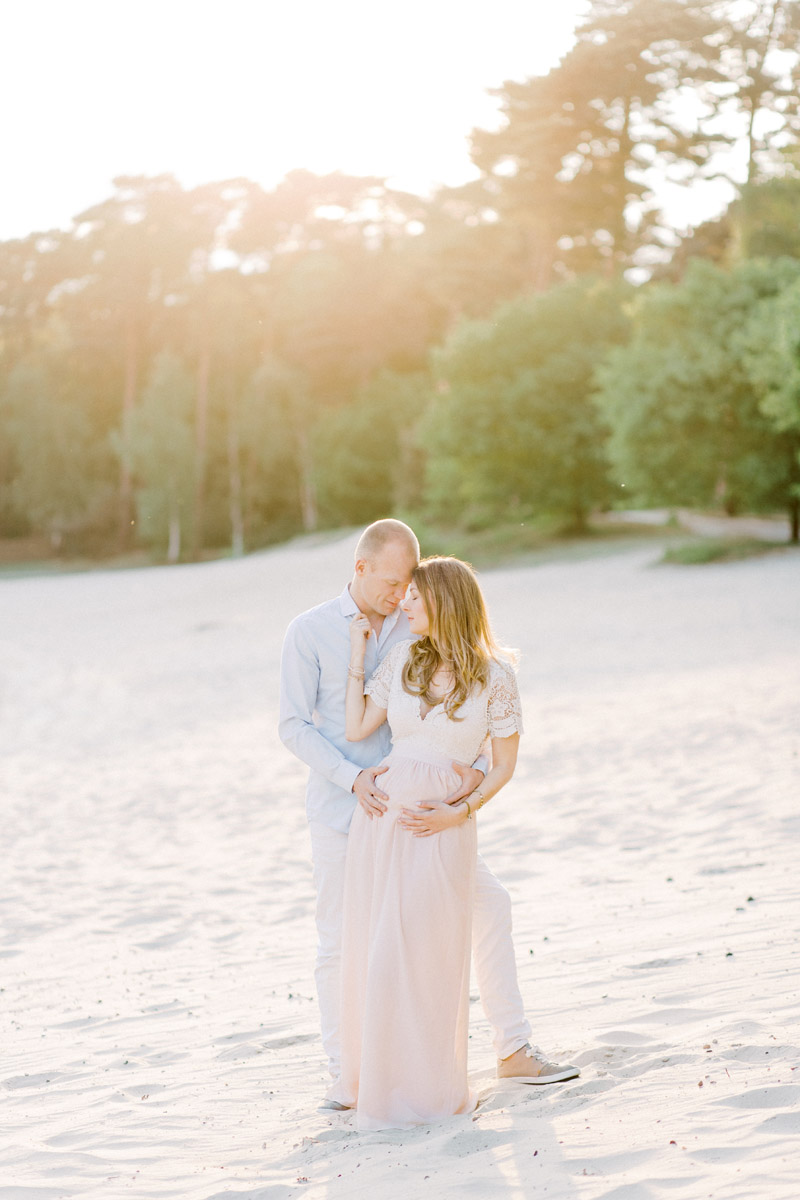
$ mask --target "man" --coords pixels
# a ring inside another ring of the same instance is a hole
[[[411,637],[406,616],[399,607],[419,559],[419,546],[413,531],[400,521],[382,520],[368,526],[357,543],[353,580],[339,596],[300,615],[290,624],[283,644],[279,736],[287,748],[311,768],[306,797],[317,899],[316,916],[319,944],[315,973],[324,1045],[335,1087],[339,1074],[339,1005],[342,902],[348,827],[357,802],[376,820],[385,812],[387,796],[381,791],[379,762],[389,753],[390,737],[386,722],[365,740],[350,744],[345,737],[345,696],[350,649],[350,621],[360,613],[368,618],[374,635],[367,640],[365,670],[367,679],[395,643]],[[511,932],[510,897],[479,856],[473,918],[473,953],[482,1004],[492,1026],[498,1077],[534,1084],[557,1082],[578,1076],[578,1069],[550,1064],[528,1043],[531,1033],[519,991]],[[463,784],[446,802],[453,803],[470,794],[483,779],[480,760],[472,767],[454,764]],[[335,1100],[327,1099],[325,1107],[342,1107]]]

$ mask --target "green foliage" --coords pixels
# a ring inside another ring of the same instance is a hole
[[[130,455],[130,468],[139,485],[137,492],[138,535],[144,542],[166,552],[170,561],[176,561],[180,554],[182,537],[186,533],[190,517],[194,464],[194,442],[191,421],[193,394],[192,381],[181,361],[171,353],[163,352],[156,357],[139,405],[129,414],[126,439],[117,441],[119,452]]]
[[[250,541],[262,545],[281,533],[286,535],[298,528],[302,521],[304,473],[305,432],[310,424],[310,408],[308,380],[304,373],[272,357],[259,367],[247,384],[241,402],[241,439],[244,457],[245,520]]]
[[[761,411],[774,429],[775,454],[783,460],[783,478],[791,521],[791,537],[794,542],[800,541],[800,278],[775,296],[758,305],[743,332],[741,342],[745,367],[760,404]]]
[[[368,522],[391,513],[397,505],[412,504],[418,497],[422,480],[420,457],[414,442],[414,429],[430,393],[430,379],[425,373],[399,374],[384,370],[360,390],[352,403],[322,414],[315,424],[313,446],[320,518],[322,525],[331,526]]]
[[[83,395],[70,368],[74,349],[63,327],[54,321],[41,331],[36,348],[20,361],[11,371],[0,401],[0,423],[5,433],[5,448],[10,462],[5,467],[11,476],[9,501],[14,511],[24,514],[33,529],[47,533],[54,551],[60,549],[65,536],[102,521],[102,509],[109,496],[101,471],[103,454],[92,438],[92,430]]]
[[[667,548],[660,559],[660,563],[682,565],[702,565],[707,563],[740,561],[754,557],[759,557],[777,550],[774,545],[757,539],[747,538],[740,539],[731,538],[727,539],[698,539]]]
[[[46,530],[55,546],[93,538],[122,549],[132,529],[172,559],[226,544],[234,553],[319,524],[358,523],[397,509],[473,531],[581,524],[592,507],[610,502],[606,441],[610,431],[615,467],[638,496],[673,502],[767,506],[796,492],[796,360],[792,340],[794,308],[765,309],[742,343],[736,341],[757,305],[797,277],[791,264],[688,275],[679,290],[641,289],[634,342],[602,375],[602,419],[590,396],[597,364],[627,337],[626,293],[588,278],[598,268],[606,280],[664,252],[649,190],[664,175],[689,180],[730,166],[715,153],[734,136],[750,182],[731,212],[686,240],[669,268],[677,279],[698,253],[725,265],[750,252],[797,254],[797,178],[790,165],[798,130],[797,54],[800,7],[777,0],[591,0],[574,48],[547,77],[503,85],[504,129],[474,135],[474,156],[482,178],[425,198],[398,191],[379,178],[295,171],[270,191],[241,178],[185,189],[171,176],[118,178],[110,196],[77,217],[74,228],[0,244],[0,536]],[[773,180],[779,147],[786,149],[783,178]]]
[[[760,304],[754,311],[741,339],[746,371],[761,401],[761,408],[779,431],[800,433],[800,278],[777,294]]]
[[[702,505],[721,504],[729,511],[773,508],[787,503],[787,455],[781,439],[760,406],[745,360],[741,334],[756,305],[800,276],[800,263],[790,260],[773,263],[745,262],[729,274],[704,261],[693,262],[680,285],[659,284],[642,292],[635,307],[633,336],[629,345],[612,349],[597,373],[597,403],[610,428],[609,452],[618,484],[624,484],[628,498],[644,503]]]
[[[542,295],[515,301],[500,308],[491,321],[462,323],[434,358],[438,386],[420,437],[428,456],[426,498],[434,515],[446,518],[458,515],[471,522],[494,519],[499,511],[564,513],[580,526],[593,505],[603,502],[608,495],[603,429],[591,398],[593,372],[610,345],[625,338],[627,323],[623,310],[624,289],[591,281],[564,285]]]
[[[730,209],[730,218],[737,233],[738,249],[740,258],[759,257],[777,258],[784,257],[800,258],[800,177],[795,167],[789,174],[745,187],[740,198]]]

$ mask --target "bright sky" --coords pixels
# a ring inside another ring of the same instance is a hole
[[[65,225],[82,210],[108,196],[114,175],[173,172],[185,186],[241,175],[271,187],[293,167],[385,176],[396,185],[420,192],[473,177],[467,141],[473,127],[497,124],[497,102],[486,89],[546,72],[569,47],[584,0],[295,0],[21,0],[3,11],[4,62],[0,82],[0,105],[5,125],[0,167],[0,239]]]

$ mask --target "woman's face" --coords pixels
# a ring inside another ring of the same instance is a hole
[[[424,636],[429,633],[429,621],[424,602],[415,583],[413,581],[408,588],[404,600],[400,606],[407,615],[411,632],[416,636]]]

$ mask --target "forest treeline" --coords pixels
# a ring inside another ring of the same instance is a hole
[[[54,551],[108,551],[141,542],[173,561],[227,545],[237,554],[301,530],[364,522],[393,511],[475,527],[511,515],[556,514],[578,527],[593,509],[626,502],[790,511],[796,538],[800,492],[800,6],[791,0],[595,0],[570,52],[547,76],[503,85],[501,128],[472,134],[476,181],[425,198],[389,187],[383,179],[293,171],[272,191],[241,178],[185,189],[171,176],[118,178],[112,196],[75,217],[71,228],[0,243],[0,537],[46,534]],[[722,173],[737,186],[727,213],[680,241],[661,218],[654,198],[665,180],[691,187]]]

